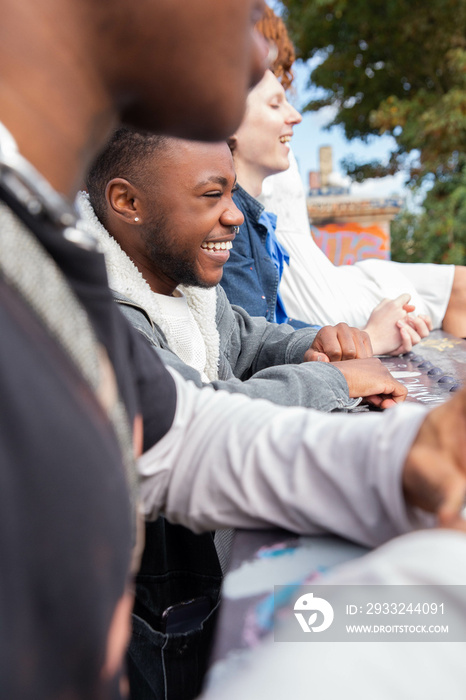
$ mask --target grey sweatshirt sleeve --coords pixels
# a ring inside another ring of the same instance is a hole
[[[219,379],[208,384],[203,382],[200,374],[171,351],[161,330],[149,320],[142,309],[118,299],[121,311],[154,348],[166,366],[171,367],[200,388],[210,386],[216,390],[243,394],[252,398],[265,398],[279,405],[308,407],[327,412],[350,408],[358,404],[358,399],[350,399],[346,380],[338,369],[326,363],[280,364],[277,359],[287,362],[299,361],[315,335],[313,330],[294,331],[290,326],[270,324],[264,319],[253,319],[243,311],[234,312],[228,302],[226,306],[218,305],[217,320],[220,338]],[[255,361],[255,356],[260,356],[260,362]]]
[[[329,415],[301,408],[280,408],[266,401],[251,401],[246,397],[207,390],[199,391],[172,371],[177,387],[177,410],[173,426],[163,439],[141,457],[138,463],[144,512],[149,519],[163,512],[170,521],[180,523],[197,532],[222,527],[253,528],[274,525],[299,533],[332,532],[366,545],[373,546],[430,521],[428,517],[406,507],[402,492],[401,474],[406,454],[425,415],[425,408],[412,404],[394,408],[377,415]]]

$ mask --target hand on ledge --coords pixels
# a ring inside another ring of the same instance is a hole
[[[380,408],[388,408],[405,400],[407,393],[406,387],[396,380],[393,377],[386,367],[376,358],[366,358],[368,359],[346,361],[331,363],[341,371],[348,385],[350,398],[362,397],[368,402]]]

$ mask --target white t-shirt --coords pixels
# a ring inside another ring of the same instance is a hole
[[[206,361],[206,348],[204,339],[189,307],[185,296],[177,289],[172,297],[160,294],[154,294],[164,315],[165,322],[172,331],[172,349],[185,363],[198,371],[206,383],[210,381],[205,373]]]
[[[343,321],[355,327],[364,327],[372,310],[383,298],[395,298],[405,292],[410,293],[417,314],[423,313],[431,316],[434,328],[441,327],[452,288],[454,265],[411,264],[375,259],[365,260],[354,265],[334,266],[318,246],[311,235],[304,190],[294,156],[290,151],[290,168],[285,172],[265,178],[260,199],[267,210],[277,214],[277,237],[290,253],[290,265],[285,267],[280,287],[288,314],[292,317],[306,322],[324,325]]]

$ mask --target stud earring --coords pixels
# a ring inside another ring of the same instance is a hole
[[[139,220],[139,217],[135,217],[134,220],[136,222],[140,221]]]

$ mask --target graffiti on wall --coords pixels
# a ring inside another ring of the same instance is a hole
[[[346,265],[370,258],[390,259],[390,237],[383,229],[376,225],[366,227],[352,222],[346,223],[330,224],[323,226],[311,226],[312,234],[317,244],[335,265]]]

